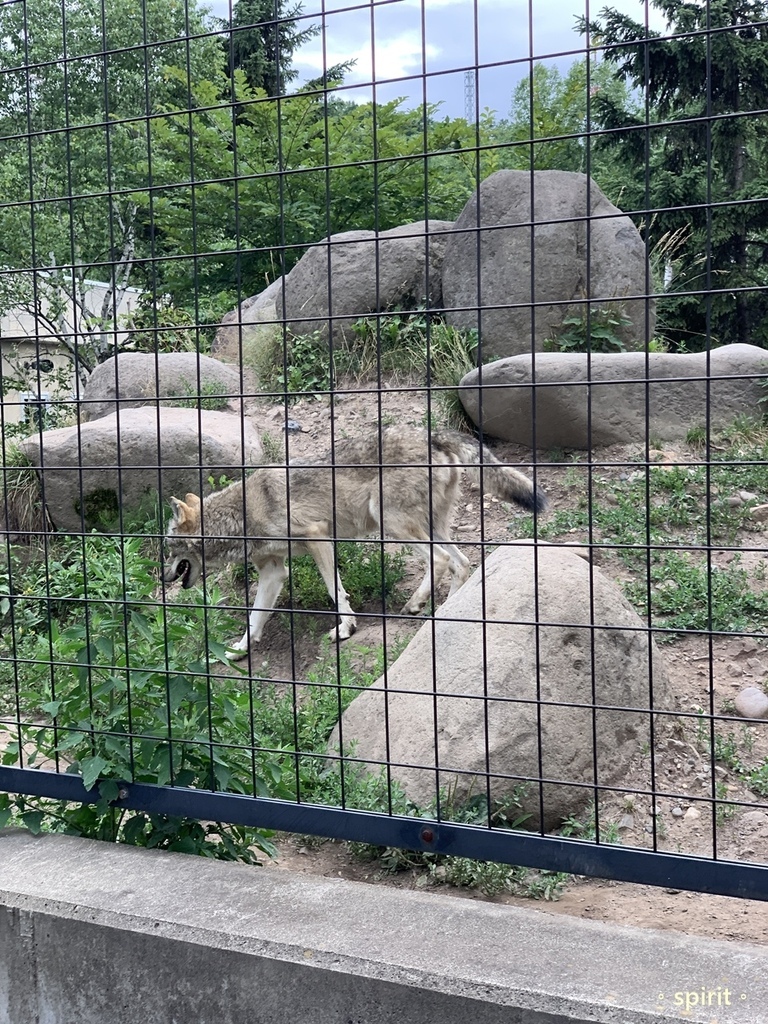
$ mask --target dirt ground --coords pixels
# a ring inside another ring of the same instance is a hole
[[[662,652],[680,717],[670,722],[660,735],[655,754],[655,777],[663,792],[653,807],[649,798],[609,795],[600,806],[601,821],[614,829],[621,844],[761,864],[768,862],[768,802],[746,787],[736,773],[717,763],[713,782],[705,727],[696,717],[701,710],[727,716],[717,727],[720,734],[731,739],[741,759],[755,765],[768,759],[768,722],[739,719],[731,701],[746,684],[761,685],[768,676],[768,647],[763,637],[690,637],[663,645]],[[493,897],[494,902],[535,906],[544,912],[760,943],[768,942],[768,909],[760,902],[665,890],[649,886],[573,877],[557,900],[533,902],[506,895]],[[333,438],[355,436],[387,424],[424,426],[427,402],[424,393],[393,388],[377,393],[336,394],[333,404],[304,398],[290,407],[289,459],[320,459]],[[377,864],[358,860],[342,843],[303,841],[286,835],[278,840],[279,858],[273,869],[339,876],[364,882],[452,893],[465,898],[484,899],[478,892],[425,884],[424,872],[385,873]],[[593,451],[591,466],[585,452],[540,452],[536,477],[548,496],[550,510],[574,507],[595,471],[624,477],[638,467],[632,462],[645,454],[638,445]],[[480,514],[482,503],[483,531],[487,543],[510,539],[509,524],[520,513],[466,488],[457,511],[455,530],[474,566],[479,563]],[[267,660],[272,678],[301,677],[317,654],[317,641],[309,637],[292,653],[277,616],[270,622],[258,653]],[[248,411],[260,432],[280,443],[284,434],[286,409],[256,401]],[[765,532],[744,534],[742,564],[751,571],[768,556]],[[381,642],[381,624],[373,615],[362,619],[351,643],[374,647]],[[623,783],[629,788],[647,788],[650,754],[638,755]],[[501,442],[490,445],[497,457],[527,467],[532,463],[531,451]],[[660,461],[671,463],[694,461],[701,456],[682,445],[657,453]],[[413,634],[421,623],[396,619],[388,625],[388,637]],[[710,805],[695,799],[711,797],[714,785],[723,803],[714,816]],[[594,561],[617,579],[622,572],[598,555]],[[733,552],[714,552],[713,564],[727,563]],[[421,570],[409,560],[414,583]]]

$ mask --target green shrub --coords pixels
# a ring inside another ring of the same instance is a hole
[[[605,353],[625,351],[626,347],[621,333],[623,328],[630,327],[633,323],[620,309],[614,306],[594,308],[588,312],[586,307],[578,313],[564,318],[560,326],[552,329],[552,336],[544,342],[544,350],[555,352],[582,352]]]

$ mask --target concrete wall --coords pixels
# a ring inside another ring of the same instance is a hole
[[[428,892],[412,892],[142,850],[56,836],[33,837],[17,831],[0,832],[0,1024],[385,1024],[562,1024],[581,1021],[639,1024],[675,1019],[720,1024],[756,1024],[765,1020],[768,993],[764,949],[645,930],[624,929]]]

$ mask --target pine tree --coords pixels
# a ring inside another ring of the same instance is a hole
[[[285,94],[287,85],[295,79],[298,73],[292,66],[294,52],[321,31],[316,24],[301,20],[302,4],[288,8],[283,0],[237,0],[230,28],[232,41],[226,41],[230,71],[241,69],[252,89],[263,89],[270,97]]]
[[[646,104],[641,117],[614,102],[612,96],[596,96],[601,122],[609,130],[600,143],[614,152],[628,173],[624,207],[657,212],[643,218],[653,240],[675,238],[686,241],[683,262],[690,268],[682,290],[714,291],[709,300],[703,295],[688,295],[669,305],[675,339],[681,344],[693,334],[716,343],[749,342],[768,345],[768,331],[763,325],[768,314],[768,293],[761,290],[768,284],[768,184],[765,110],[768,102],[768,3],[755,0],[650,0],[667,17],[668,33],[647,32],[645,26],[612,9],[603,10],[600,20],[589,25],[590,45],[603,48],[604,58],[615,66],[617,76],[639,91]]]

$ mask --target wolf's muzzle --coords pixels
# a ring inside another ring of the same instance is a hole
[[[164,582],[171,583],[181,578],[182,588],[187,589],[193,585],[192,572],[192,565],[190,561],[186,559],[175,559],[173,563],[166,568],[163,576]]]

